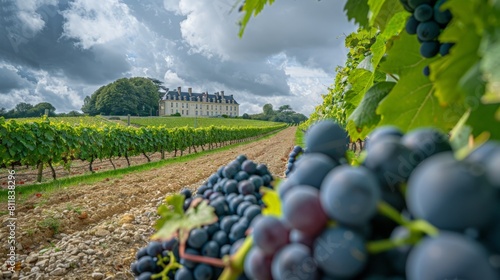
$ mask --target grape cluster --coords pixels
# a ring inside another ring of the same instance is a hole
[[[439,53],[442,56],[447,55],[454,43],[439,42],[438,37],[443,29],[445,29],[452,17],[452,15],[449,10],[442,10],[441,5],[447,1],[445,0],[400,0],[400,1],[404,8],[412,14],[408,19],[405,28],[408,34],[416,34],[421,45],[420,50],[421,55],[426,58],[431,58],[435,56]],[[428,76],[430,74],[428,65],[423,70],[424,75]]]
[[[282,217],[264,216],[258,217],[253,224],[254,245],[245,259],[244,270],[249,279],[268,280],[303,279],[406,279],[415,280],[438,279],[500,279],[500,144],[489,142],[473,152],[465,160],[456,160],[446,134],[431,128],[419,128],[404,135],[398,128],[386,126],[376,130],[369,136],[365,159],[359,167],[342,164],[346,148],[345,131],[333,121],[323,121],[309,128],[305,138],[307,152],[302,155],[287,179],[277,187],[282,203]]]
[[[302,147],[298,145],[294,146],[289,154],[288,159],[287,168],[285,172],[285,176],[287,177],[289,173],[293,170],[294,164],[296,161],[299,155],[304,152]]]
[[[136,261],[131,264],[131,270],[137,280],[149,280],[153,274],[159,273],[163,270],[163,266],[160,264],[166,265],[170,262],[171,254],[177,259],[179,259],[179,244],[176,238],[169,241],[161,242],[153,241],[147,244],[147,246],[139,249],[136,254]],[[172,279],[174,278],[174,272],[170,271],[168,276]]]
[[[191,255],[195,255],[218,258],[234,254],[242,244],[246,236],[246,232],[255,218],[261,215],[261,210],[263,205],[262,196],[260,192],[261,187],[272,188],[273,177],[265,164],[258,164],[249,159],[244,155],[239,155],[236,159],[225,166],[222,166],[214,173],[199,187],[194,195],[187,189],[182,189],[181,194],[185,196],[184,207],[185,211],[189,208],[192,202],[198,198],[208,200],[209,205],[213,207],[218,218],[218,222],[191,230],[187,239],[185,253]],[[222,272],[221,268],[180,258],[181,268],[175,271],[175,275],[168,278],[178,280],[204,280],[217,279]],[[153,273],[158,273],[159,268],[149,269],[145,275],[143,270],[137,270],[143,258],[138,258],[137,262],[132,265],[132,271],[144,279],[149,279]],[[173,252],[178,255],[178,245]],[[148,248],[157,242],[148,243]],[[246,279],[244,275],[240,279]],[[158,258],[152,260],[157,262]]]

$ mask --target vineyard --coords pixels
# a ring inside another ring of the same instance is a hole
[[[279,125],[281,123],[264,121],[252,120],[238,119],[224,118],[208,118],[178,117],[146,117],[136,118],[132,117],[130,122],[135,125],[144,126],[161,126],[169,128],[180,127],[184,126],[193,127],[225,126],[228,127],[263,127]],[[122,121],[126,123],[127,119],[122,117]]]

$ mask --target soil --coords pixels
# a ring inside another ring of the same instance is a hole
[[[235,159],[238,154],[245,154],[250,159],[258,163],[265,163],[274,176],[283,178],[288,155],[293,146],[296,127],[289,127],[269,138],[234,147],[227,150],[205,155],[184,163],[175,163],[146,171],[123,175],[119,178],[107,178],[97,183],[76,185],[65,189],[34,195],[16,206],[17,219],[16,224],[16,241],[18,245],[17,252],[22,260],[18,277],[22,279],[100,279],[101,272],[105,279],[134,279],[128,270],[138,248],[146,245],[149,237],[154,231],[152,226],[157,218],[155,210],[162,199],[168,194],[177,192],[184,187],[194,190],[221,166]],[[82,242],[86,239],[90,239],[86,246],[94,246],[99,253],[92,252],[84,258],[93,266],[80,265],[56,266],[58,270],[63,266],[64,273],[59,278],[55,272],[48,277],[43,277],[43,267],[38,257],[38,263],[27,261],[27,257],[41,256],[40,250],[45,251],[49,250],[54,254],[50,256],[51,263],[63,262],[68,256],[70,248],[64,249],[74,239]],[[2,223],[0,230],[0,240],[5,241],[8,235],[7,220],[8,216],[4,214],[0,219]],[[8,242],[3,242],[0,251],[0,262],[7,253]],[[109,240],[115,232],[120,234],[120,238],[114,237],[115,243]],[[63,248],[64,254],[58,254],[54,247]],[[7,203],[1,202],[0,209],[7,209]],[[30,270],[33,278],[23,278],[23,273],[30,276]],[[93,245],[104,244],[106,240],[106,247]],[[104,259],[97,261],[104,253]],[[128,242],[118,241],[121,238]],[[3,278],[8,278],[4,272]]]

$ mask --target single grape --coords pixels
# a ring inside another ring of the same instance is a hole
[[[436,22],[432,21],[426,21],[428,22],[423,22],[419,24],[417,28],[417,32],[418,38],[425,42],[434,40],[438,37],[440,32],[440,28],[438,24]],[[439,45],[437,49],[439,50]],[[422,53],[422,48],[421,50],[421,55]]]
[[[411,150],[404,146],[397,137],[381,137],[379,141],[373,142],[369,142],[370,144],[363,165],[372,171],[376,175],[383,190],[394,192],[399,185],[405,182],[413,171],[418,162],[412,159],[412,154]]]
[[[316,240],[314,246],[314,258],[319,266],[324,272],[332,277],[353,277],[360,273],[366,264],[368,257],[363,237],[358,233],[347,228],[344,227],[326,228]]]
[[[260,215],[262,210],[260,206],[256,205],[250,205],[244,212],[244,217],[246,217],[250,223],[256,216]]]
[[[147,247],[143,247],[139,249],[136,254],[136,259],[138,260],[142,257],[148,255],[147,251]]]
[[[236,241],[245,237],[245,233],[247,229],[248,228],[239,223],[235,223],[237,224],[234,224],[228,236],[229,238],[230,243],[234,243]]]
[[[362,226],[367,223],[375,214],[377,209],[377,205],[381,197],[381,189],[377,177],[371,173],[371,171],[364,167],[341,166],[334,169],[326,176],[322,184],[320,197],[322,207],[328,215],[330,219],[335,220],[347,225],[356,226]]]
[[[230,215],[232,216],[226,216],[221,220],[220,225],[221,230],[222,230],[228,234],[229,234],[230,231],[232,226],[239,221],[239,216],[235,215]]]
[[[313,187],[305,185],[300,185],[290,190],[283,200],[282,206],[283,218],[292,228],[297,229],[310,236],[314,236],[321,232],[326,225],[328,218],[321,205],[319,191]]]
[[[440,229],[462,231],[469,227],[485,228],[493,215],[496,201],[495,190],[488,180],[484,170],[481,166],[456,160],[452,152],[444,152],[426,159],[415,169],[408,182],[408,190],[406,195],[409,211],[417,218],[424,219]]]
[[[435,56],[439,53],[439,46],[440,46],[439,42],[435,41],[426,41],[422,43],[420,49],[420,53],[423,57],[427,58],[431,58]]]
[[[429,76],[430,74],[430,70],[429,66],[425,66],[423,69],[423,73],[425,76]]]
[[[194,269],[193,275],[195,280],[211,280],[214,272],[212,267],[206,264],[198,264]]]
[[[142,257],[137,261],[136,268],[137,272],[138,272],[141,274],[145,272],[151,272],[155,270],[156,264],[152,257],[147,255]]]
[[[251,174],[255,174],[257,170],[257,164],[254,162],[250,160],[245,160],[242,164],[242,170],[246,172],[251,175]]]
[[[253,247],[248,253],[245,258],[244,263],[244,271],[248,278],[254,280],[273,280],[271,271],[272,257],[265,255],[259,247]]]
[[[249,181],[250,181],[254,184],[255,190],[256,191],[258,192],[261,186],[263,186],[264,183],[262,177],[261,177],[257,175],[251,175],[249,179]]]
[[[159,254],[160,256],[163,250],[164,250],[161,242],[155,241],[151,241],[146,248],[147,248],[147,254],[152,257],[157,257]]]
[[[225,166],[222,172],[222,174],[225,178],[232,179],[236,175],[239,170],[237,169],[235,165],[229,165]]]
[[[287,245],[277,252],[273,258],[271,267],[272,279],[277,280],[297,279],[312,280],[318,278],[319,271],[315,260],[312,258],[311,249],[302,244],[297,243],[293,243]]]
[[[242,196],[238,196],[232,200],[229,204],[229,211],[230,209],[231,213],[236,214],[237,212],[238,207],[243,201],[244,203],[244,197]]]
[[[284,246],[289,242],[289,234],[290,230],[282,221],[277,218],[273,216],[262,216],[257,218],[253,224],[253,229],[252,233],[255,245],[261,249],[264,254],[271,256],[278,250]]]
[[[408,1],[409,0],[400,0],[400,2],[403,6],[405,10],[411,13],[413,13],[414,9],[409,6]]]
[[[238,155],[236,159],[240,164],[241,164],[248,159],[246,155]]]
[[[291,243],[300,243],[305,245],[312,249],[314,244],[315,238],[312,237],[305,234],[298,230],[294,229],[295,230],[291,230],[289,235],[289,239]],[[284,239],[286,238],[282,237],[280,238]]]
[[[455,44],[453,43],[442,43],[440,46],[439,52],[441,56],[445,56],[445,55],[449,54],[451,47]]]
[[[142,273],[135,279],[140,280],[150,280],[153,274],[150,272],[144,272]]]
[[[238,207],[237,211],[237,215],[239,216],[243,216],[246,209],[252,205],[253,205],[253,204],[247,201],[243,201]]]
[[[434,20],[438,23],[442,25],[447,25],[450,21],[452,17],[451,11],[447,10],[442,11],[441,6],[447,0],[438,0],[434,6]]]
[[[309,153],[322,153],[330,157],[334,160],[337,161],[345,157],[345,155],[349,141],[347,133],[339,124],[331,120],[324,120],[318,122],[310,127],[306,133],[305,138],[305,143]]]
[[[428,237],[423,240],[410,252],[406,266],[406,275],[408,280],[441,279],[474,279],[489,280],[498,279],[493,268],[489,265],[487,252],[480,244],[459,234],[450,232],[441,232],[437,237]]]
[[[302,156],[300,160],[297,162],[293,172],[290,173],[289,180],[295,181],[297,184],[304,185],[308,185],[319,189],[324,178],[328,172],[338,165],[333,160],[325,155],[318,153],[310,153]]]
[[[220,256],[222,257],[226,255],[230,255],[231,246],[230,244],[226,244],[222,246],[221,245],[220,252]]]
[[[412,151],[412,157],[416,162],[420,162],[427,158],[439,153],[450,151],[452,151],[447,135],[433,128],[418,128],[406,134],[401,140],[402,144],[404,145]]]
[[[432,19],[433,15],[433,7],[432,7],[428,4],[422,4],[415,8],[413,16],[416,17],[414,18],[420,22],[425,22],[431,19]]]
[[[210,240],[204,244],[201,250],[201,254],[204,256],[212,257],[216,258],[219,257],[220,246],[219,245],[216,241],[212,240]]]
[[[371,145],[372,145],[377,142],[378,142],[387,137],[398,139],[399,139],[403,136],[403,132],[398,128],[394,126],[393,126],[385,125],[387,126],[382,126],[376,129],[369,134],[367,138],[366,146],[366,150],[369,150]]]
[[[405,29],[406,30],[408,34],[413,35],[417,33],[417,28],[419,24],[419,20],[418,22],[413,15],[409,17],[406,24]]]
[[[238,189],[239,193],[245,195],[252,194],[255,192],[255,188],[253,183],[251,181],[247,180],[243,180],[238,183]]]
[[[199,249],[200,248],[208,241],[209,237],[209,236],[206,230],[201,228],[196,228],[192,230],[191,231],[187,240],[187,244],[191,247],[195,249]]]
[[[194,277],[192,271],[185,267],[182,267],[176,271],[174,280],[194,280]]]
[[[239,171],[234,177],[235,180],[239,182],[245,180],[247,180],[249,178],[249,174],[247,172],[243,171]]]
[[[188,198],[191,198],[192,194],[192,193],[189,189],[185,188],[183,188],[180,192],[180,194],[185,196],[186,200]]]
[[[212,238],[212,240],[216,242],[221,246],[222,246],[229,243],[228,235],[225,231],[221,230],[220,230],[216,232],[215,232]]]

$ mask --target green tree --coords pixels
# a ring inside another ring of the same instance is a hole
[[[250,116],[246,113],[245,112],[242,116],[243,119],[250,119]]]
[[[36,117],[41,116],[45,114],[45,110],[48,109],[49,111],[49,116],[53,116],[57,115],[55,113],[56,109],[51,103],[47,102],[41,102],[36,105],[31,109],[28,111],[28,115],[31,117]]]
[[[124,115],[128,114],[145,116],[155,114],[158,109],[158,101],[161,95],[158,89],[162,88],[160,81],[155,79],[139,77],[121,78],[107,85],[101,87],[97,90],[89,97],[87,96],[82,107],[82,111],[87,114],[92,115],[102,114],[107,115]]]
[[[273,105],[268,103],[263,106],[263,109],[264,115],[269,116],[273,115],[274,114]]]
[[[33,107],[33,105],[28,103],[22,102],[15,106],[15,110],[17,114],[23,115],[27,114],[29,110],[31,110]]]

